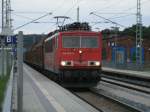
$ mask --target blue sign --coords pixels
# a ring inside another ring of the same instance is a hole
[[[131,57],[130,55],[131,62],[136,62],[136,47],[132,47],[130,50],[130,51]],[[143,47],[142,49],[142,63],[144,63],[144,55],[145,51]]]
[[[9,36],[5,39],[5,43],[8,44],[16,44],[17,43],[17,39],[16,36]]]
[[[114,62],[115,60],[117,64],[125,64],[126,62],[127,54],[126,53],[126,49],[124,47],[120,47],[116,46],[118,47],[113,47],[112,52],[112,59]]]

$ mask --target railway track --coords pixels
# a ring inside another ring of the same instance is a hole
[[[101,88],[97,87],[93,88],[92,88],[88,91],[79,91],[73,92],[74,94],[90,104],[94,107],[101,111],[102,112],[148,112],[150,111],[150,107],[141,103],[139,103],[126,100],[128,99],[123,98],[123,99],[118,96],[113,95],[113,93],[107,94],[107,91],[105,91]],[[99,85],[106,86],[104,87],[110,86],[115,87],[112,89],[124,90],[124,89],[129,92],[127,93],[130,95],[134,95],[138,97],[138,95],[139,95],[146,99],[146,98],[150,98],[150,89],[149,85],[145,86],[147,83],[148,85],[147,81],[141,80],[138,82],[136,78],[135,79],[133,78],[128,80],[128,78],[120,77],[109,77],[106,75],[104,76],[103,74],[104,78],[103,76]],[[139,100],[141,98],[140,96]],[[144,83],[141,83],[142,82]]]
[[[115,85],[123,87],[134,90],[138,91],[143,93],[150,94],[150,88],[149,87],[145,87],[145,86],[133,83],[128,83],[127,81],[121,80],[123,81],[119,80],[110,78],[102,78],[101,81]]]
[[[104,78],[111,79],[117,81],[125,82],[126,83],[140,86],[150,88],[150,80],[142,77],[141,78],[133,75],[134,76],[130,76],[122,74],[118,74],[105,72],[102,74],[103,79]]]
[[[103,74],[104,77],[102,77],[101,81],[97,87],[90,89],[95,93],[99,95],[102,95],[119,103],[121,103],[137,111],[144,112],[149,112],[150,110],[150,101],[147,99],[150,99],[150,87],[149,85],[145,86],[145,84],[149,84],[147,83],[147,79],[146,82],[143,78],[143,80],[139,80],[139,83],[136,78],[129,78],[129,81],[127,77],[116,77],[108,76]],[[115,94],[118,92],[120,94]],[[145,83],[140,83],[143,82]],[[111,89],[110,91],[108,90]],[[119,95],[122,94],[124,95]],[[133,102],[132,100],[133,97]]]
[[[123,104],[122,103],[108,97],[101,94],[96,93],[94,90],[90,89],[91,90],[82,91],[84,90],[80,91],[70,91],[78,97],[94,107],[95,108],[101,112],[140,112],[128,106]]]

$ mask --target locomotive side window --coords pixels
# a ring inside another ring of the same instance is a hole
[[[81,48],[98,48],[98,37],[81,37]]]
[[[52,40],[48,40],[45,44],[45,52],[52,52],[53,51]]]
[[[52,52],[53,50],[53,44],[52,40],[49,40],[48,45],[49,43],[49,52]]]
[[[80,37],[71,37],[67,36],[69,37],[63,37],[62,43],[64,48],[80,48]]]
[[[45,52],[48,52],[48,42],[45,42]]]
[[[55,44],[56,50],[58,47],[58,36],[56,36],[55,39],[56,43]]]

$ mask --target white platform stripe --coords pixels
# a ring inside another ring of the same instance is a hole
[[[48,100],[50,103],[51,105],[52,103],[52,105],[56,110],[58,112],[66,112],[64,108],[55,100],[56,99],[49,95],[49,94],[45,88],[37,81],[34,79],[32,75],[29,75],[31,73],[26,69],[28,68],[24,68],[25,71],[32,80],[34,81],[37,86],[45,96]]]

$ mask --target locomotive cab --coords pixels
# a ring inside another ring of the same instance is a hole
[[[87,32],[74,32],[70,33],[64,33],[60,34],[62,35],[60,39],[61,43],[60,46],[61,46],[60,50],[61,49],[60,53],[61,57],[60,62],[60,68],[78,69],[101,69],[101,42],[100,33],[96,33],[92,32],[91,33]]]
[[[69,81],[73,82],[74,81],[79,83],[80,82],[87,82],[86,84],[93,82],[93,84],[98,84],[96,83],[100,80],[101,66],[101,50],[102,46],[101,41],[101,34],[99,33],[93,32],[77,31],[75,32],[64,32],[60,33],[60,41],[59,39],[60,44],[59,49],[59,53],[58,53],[60,57],[58,62],[59,70],[61,73],[65,81],[69,82]]]

